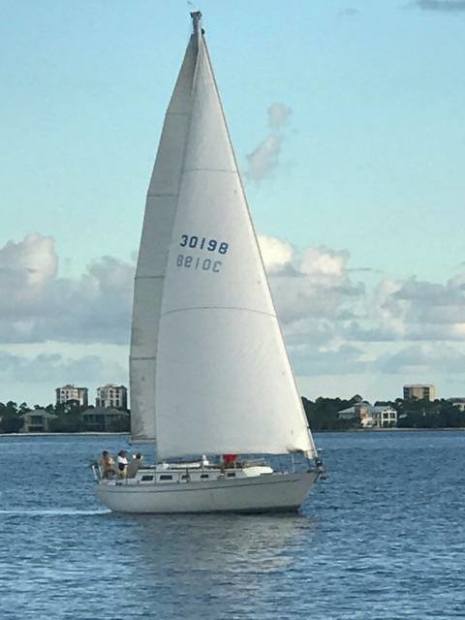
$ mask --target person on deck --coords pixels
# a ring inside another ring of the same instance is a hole
[[[103,450],[99,463],[99,465],[102,477],[106,479],[111,478],[116,474],[113,458],[107,450]]]
[[[128,463],[127,454],[125,450],[120,450],[117,457],[118,475],[119,473],[120,478],[125,478],[127,474],[127,469]]]
[[[130,478],[134,478],[139,468],[141,467],[143,458],[141,454],[139,452],[132,456],[133,457],[131,461],[127,466],[127,477]]]
[[[235,454],[224,454],[223,457],[223,464],[224,468],[234,468],[237,460],[237,455]]]

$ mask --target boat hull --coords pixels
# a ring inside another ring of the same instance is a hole
[[[97,494],[102,502],[113,511],[138,514],[206,513],[219,512],[232,512],[239,513],[296,511],[302,503],[318,476],[316,471],[299,473],[277,473],[233,480],[220,480],[208,482],[197,482],[145,485],[122,482],[118,483],[102,481],[98,484]]]

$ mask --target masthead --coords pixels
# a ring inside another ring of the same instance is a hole
[[[199,35],[201,31],[200,26],[200,25],[202,14],[200,11],[190,12],[193,24],[193,32],[195,35]]]

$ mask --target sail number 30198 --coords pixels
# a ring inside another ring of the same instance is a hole
[[[219,242],[215,239],[209,239],[205,237],[201,237],[194,235],[189,235],[183,234],[179,245],[187,250],[192,249],[202,250],[213,253],[217,253],[224,255],[228,252],[229,244],[225,242]],[[208,258],[201,258],[183,254],[179,254],[177,258],[177,266],[195,270],[210,271],[217,273],[220,271],[222,265],[221,261]]]
[[[229,244],[225,242],[219,242],[214,239],[208,239],[204,237],[200,237],[195,235],[190,235],[182,234],[181,239],[180,246],[189,248],[194,249],[206,250],[210,252],[214,252],[216,251],[220,254],[226,254],[229,248]]]

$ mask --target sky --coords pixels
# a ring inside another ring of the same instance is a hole
[[[76,3],[59,0],[2,0],[0,27],[0,137],[0,400],[45,404],[54,400],[54,388],[65,383],[89,386],[91,400],[99,383],[128,383],[127,363],[133,277],[147,188],[165,112],[190,32],[189,10],[202,9],[206,37],[290,357],[301,393],[309,398],[361,395],[373,401],[400,397],[404,383],[434,383],[440,397],[465,396],[465,178],[463,172],[465,149],[465,0],[385,0],[375,3],[362,0],[253,0],[205,0],[199,7],[183,0],[84,0]]]

